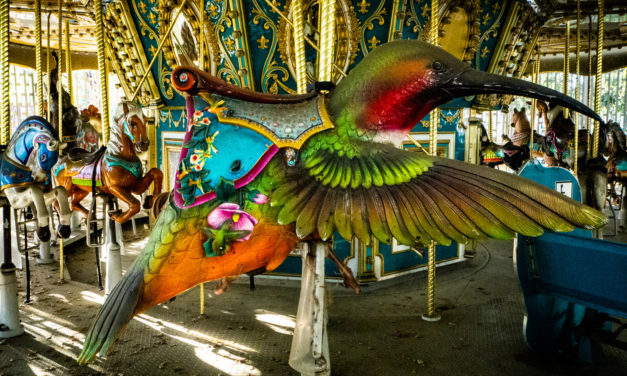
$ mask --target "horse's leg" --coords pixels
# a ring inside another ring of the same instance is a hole
[[[15,208],[23,208],[34,203],[35,211],[38,221],[38,227],[37,234],[39,239],[44,242],[49,240],[51,235],[49,227],[49,213],[44,198],[43,190],[38,185],[31,185],[20,191],[15,188],[10,188],[4,191],[11,206]]]
[[[115,214],[111,218],[117,222],[122,224],[131,218],[140,211],[141,204],[133,195],[130,191],[123,187],[114,186],[110,186],[109,189],[110,193],[124,202],[129,206],[129,209],[125,212]]]
[[[163,173],[159,170],[155,168],[151,168],[148,172],[132,189],[133,193],[140,195],[147,190],[150,184],[154,182],[154,186],[153,193],[150,205],[152,207],[154,200],[162,191]]]
[[[80,202],[90,193],[89,191],[85,191],[81,189],[77,188],[73,192],[71,205],[72,209],[76,210],[82,214],[86,219],[87,217],[89,212],[88,211]]]
[[[60,213],[60,223],[57,229],[57,233],[64,238],[68,238],[71,233],[70,224],[72,213],[69,207],[68,199],[65,187],[57,186],[50,191],[44,194],[44,198],[46,205],[50,205],[54,201]]]

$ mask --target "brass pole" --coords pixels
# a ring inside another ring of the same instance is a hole
[[[62,59],[63,33],[62,14],[63,0],[58,0],[58,51],[57,74],[57,85],[58,107],[58,131],[59,141],[63,142],[63,128],[62,124],[63,118],[63,111],[62,96],[63,90],[61,69],[62,65]],[[59,249],[59,265],[60,281],[64,281],[64,261],[63,242],[63,238],[60,236]]]
[[[492,114],[492,110],[489,111],[488,131],[488,141],[492,141],[493,137],[493,123]]]
[[[200,315],[203,315],[204,313],[204,305],[205,307],[204,300],[204,283],[202,283],[198,286],[200,286]]]
[[[2,90],[0,94],[0,109],[1,113],[0,118],[0,144],[7,145],[9,141],[11,132],[10,119],[10,86],[9,88],[10,76],[9,49],[9,1],[0,1],[0,77]]]
[[[206,63],[205,58],[205,21],[206,14],[205,5],[205,0],[199,0],[200,22],[200,33],[199,37],[200,49],[200,59],[199,66],[200,64],[200,69],[204,71],[207,70],[205,66]]]
[[[65,58],[66,56],[65,62],[67,78],[67,91],[69,95],[70,101],[73,104],[73,92],[72,77],[71,58],[70,35],[69,24],[69,20],[65,20]]]
[[[563,78],[563,93],[568,96],[568,86],[570,63],[569,64],[570,42],[570,25],[568,21],[566,21],[566,29],[564,51],[564,55]],[[563,113],[565,118],[569,118],[569,113],[568,108],[563,107]]]
[[[536,105],[537,101],[534,97],[532,100],[532,118],[531,125],[530,144],[529,149],[530,147],[530,158],[533,159],[534,134],[536,122],[539,123],[536,117]],[[536,60],[534,66],[534,70],[532,76],[533,82],[537,84],[539,80],[540,66],[540,54],[539,47],[540,46],[536,45]]]
[[[436,261],[436,243],[432,240],[429,245],[428,252],[428,262],[427,301],[427,313],[422,315],[423,320],[432,322],[440,320],[440,316],[435,313],[435,283]],[[440,120],[440,114],[439,109],[435,108],[430,115],[430,122],[429,147],[431,155],[436,155],[437,151],[437,130]],[[433,0],[431,10],[431,28],[430,32],[431,44],[435,45],[439,45],[439,0]]]
[[[580,0],[577,0],[577,8],[576,31],[576,74],[577,82],[575,90],[575,99],[580,100],[580,34]],[[578,174],[578,162],[579,140],[579,125],[580,115],[576,113],[575,118],[575,122],[574,161],[573,172],[576,178]]]
[[[51,12],[49,12],[47,19],[47,51],[46,49],[47,76],[48,88],[46,98],[47,96],[47,114],[46,119],[51,122],[51,98],[50,94],[51,84],[51,78],[50,74],[51,70],[51,43],[50,36],[51,38],[50,27],[50,22]]]
[[[335,25],[335,0],[321,0],[321,8],[320,12],[321,16],[320,55],[319,53],[318,80],[332,82],[332,69],[334,53]]]
[[[94,0],[96,32],[98,69],[99,71],[100,81],[101,103],[102,103],[101,116],[103,135],[103,141],[105,145],[108,143],[110,130],[110,124],[108,96],[108,77],[105,58],[104,23],[103,16],[102,0]]]
[[[199,37],[200,47],[200,59],[199,66],[200,64],[200,69],[204,71],[208,69],[205,66],[206,63],[205,58],[205,19],[206,15],[205,4],[205,0],[199,0],[200,22],[200,33]],[[200,283],[199,287],[200,295],[200,315],[204,315],[204,283]]]
[[[594,111],[598,114],[601,110],[601,96],[602,74],[603,47],[604,37],[604,0],[598,0],[598,26],[597,39],[597,66],[595,88],[595,96]],[[600,123],[595,120],[593,143],[592,158],[598,157],[599,151]]]
[[[588,65],[587,88],[587,98],[586,103],[589,108],[592,107],[591,88],[592,66],[592,15],[588,13]],[[586,116],[586,127],[587,131],[586,134],[587,140],[586,161],[591,158],[592,152],[592,146],[590,130],[591,130],[591,124],[590,117]]]
[[[272,2],[272,0],[266,0],[266,4],[271,8],[290,26],[294,29],[294,25],[276,6]],[[304,36],[304,40],[313,48],[320,54],[320,50],[317,45],[306,36]],[[342,69],[333,62],[333,67],[338,73],[344,77],[346,77],[346,73],[344,73]]]
[[[158,45],[157,49],[154,54],[149,64],[145,69],[145,73],[140,80],[135,91],[131,97],[129,101],[134,101],[141,90],[143,84],[146,79],[151,73],[151,68],[154,63],[160,54],[164,44],[168,38],[178,18],[186,4],[188,0],[183,0],[177,12],[171,21],[169,26],[165,34],[162,38]],[[104,60],[104,39],[103,41],[102,53],[103,55],[103,62]],[[101,3],[101,0],[94,0],[98,3]],[[99,49],[99,56],[100,54],[100,47]]]
[[[294,46],[296,66],[296,70],[297,92],[302,94],[307,92],[306,84],[307,83],[305,52],[305,45],[303,5],[303,0],[294,0],[291,5],[292,9],[293,27]]]
[[[42,46],[41,13],[41,0],[35,0],[35,37],[36,41],[35,44],[36,74],[37,78],[36,87],[37,109],[37,115],[43,117],[44,115],[43,91],[43,87],[42,56]]]

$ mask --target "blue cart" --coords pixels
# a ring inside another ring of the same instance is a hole
[[[574,353],[582,361],[594,363],[602,360],[601,342],[627,350],[627,344],[618,338],[627,325],[619,320],[627,317],[627,244],[593,239],[590,231],[576,230],[568,234],[547,233],[537,239],[519,236],[515,244],[515,261],[524,297],[527,313],[524,319],[523,330],[526,342],[533,350],[543,353]],[[577,200],[582,200],[578,182],[566,169],[541,167],[537,162],[531,162],[521,170],[521,175],[558,190]]]

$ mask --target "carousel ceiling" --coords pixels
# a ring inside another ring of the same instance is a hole
[[[64,21],[69,21],[71,39],[70,43],[72,51],[87,52],[96,52],[96,37],[95,24],[92,18],[92,8],[87,6],[85,0],[63,0],[62,15]],[[35,31],[34,0],[10,0],[10,43],[34,46],[35,42]],[[42,14],[41,18],[42,26],[42,45],[47,47],[47,39],[48,27],[50,30],[50,47],[58,49],[59,30],[58,13],[58,2],[53,0],[41,0]]]
[[[135,92],[149,62],[156,54],[159,43],[172,23],[172,32],[165,40],[145,83],[137,93],[144,104],[182,105],[182,98],[170,87],[170,73],[176,64],[197,65],[229,82],[258,91],[278,93],[292,93],[296,91],[291,0],[189,0],[177,20],[174,16],[181,1],[166,0],[105,1],[105,32],[108,62],[118,75],[127,95]],[[474,67],[494,73],[521,77],[532,64],[538,45],[544,70],[556,70],[564,49],[566,22],[570,22],[574,48],[576,0],[539,0],[517,1],[483,0],[451,0],[440,2],[440,43],[445,49]],[[362,58],[379,45],[397,39],[427,39],[430,31],[430,0],[337,0],[335,66],[333,80],[338,81]],[[71,50],[86,53],[93,59],[96,47],[92,0],[64,0],[63,17],[70,20]],[[627,4],[624,0],[606,0],[605,49],[610,59],[603,59],[609,70],[626,65],[627,26],[625,19]],[[10,40],[14,45],[33,46],[35,41],[34,0],[11,0]],[[318,57],[317,47],[319,36],[318,1],[304,0],[305,34],[311,43],[306,44],[307,77],[310,84],[315,80]],[[596,49],[596,23],[597,1],[581,1],[581,50]],[[45,47],[49,19],[52,48],[58,48],[58,1],[42,0],[43,42]],[[478,97],[471,104],[480,108],[506,103],[512,98]],[[470,101],[459,101],[458,106],[468,106]]]

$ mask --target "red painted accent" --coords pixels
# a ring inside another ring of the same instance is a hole
[[[435,98],[425,98],[424,91],[434,84],[429,71],[425,67],[408,66],[404,63],[406,69],[396,70],[397,73],[380,78],[387,83],[380,85],[375,84],[371,87],[387,87],[385,91],[377,93],[369,93],[376,98],[370,100],[361,117],[357,122],[360,127],[379,132],[386,131],[401,131],[408,132],[427,114],[436,107]]]

